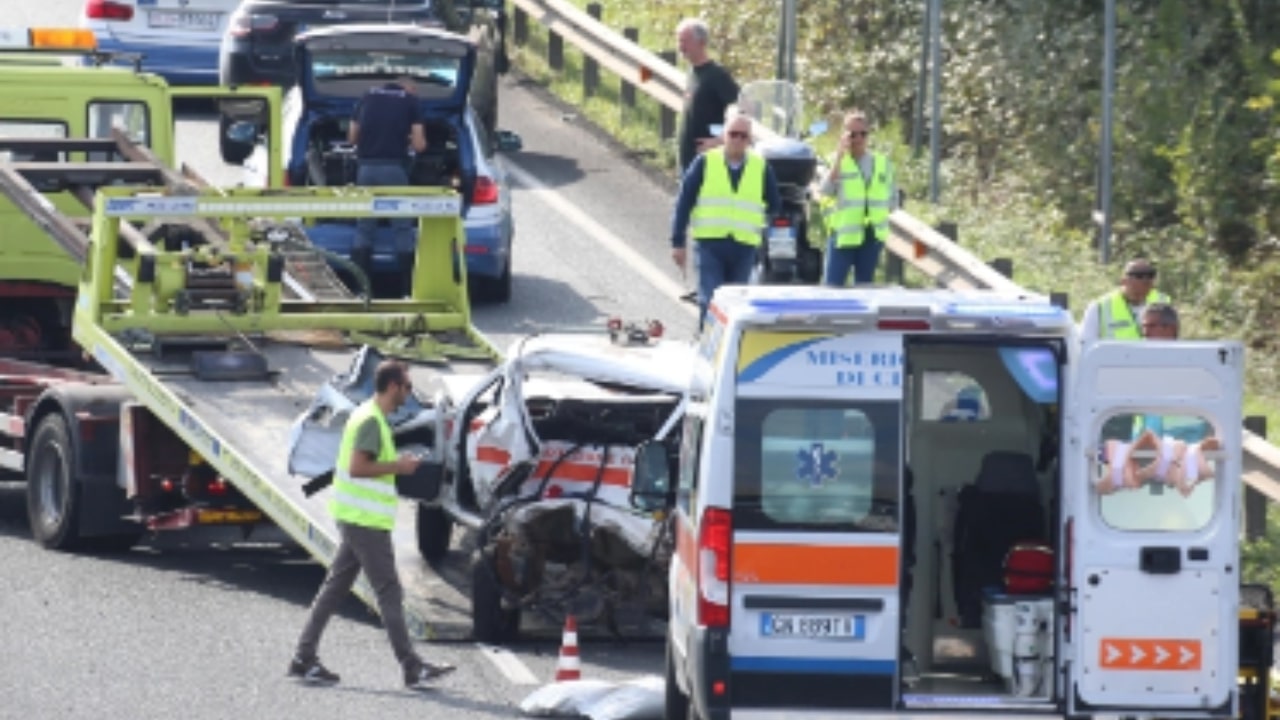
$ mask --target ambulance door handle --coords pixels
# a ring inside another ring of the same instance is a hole
[[[1181,571],[1181,548],[1175,547],[1141,547],[1140,552],[1140,570],[1152,574],[1174,574]]]

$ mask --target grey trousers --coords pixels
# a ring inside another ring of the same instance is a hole
[[[331,617],[351,591],[362,569],[374,591],[382,620],[397,659],[405,669],[413,670],[423,662],[413,649],[403,612],[403,590],[398,577],[390,532],[341,522],[337,522],[341,540],[332,565],[313,602],[296,650],[296,656],[303,661],[316,658],[320,638]]]

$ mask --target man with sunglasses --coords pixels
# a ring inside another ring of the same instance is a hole
[[[749,284],[768,216],[779,211],[781,200],[775,176],[766,161],[751,149],[752,119],[746,115],[735,113],[726,122],[725,145],[697,156],[683,178],[674,214],[671,240],[673,261],[683,270],[686,265],[686,230],[694,239],[697,247],[699,324],[701,328],[708,304],[716,289],[723,284]]]
[[[686,82],[685,104],[681,119],[678,147],[678,161],[681,174],[686,172],[698,154],[722,145],[724,139],[715,137],[711,126],[722,122],[729,108],[738,98],[739,87],[727,69],[708,56],[709,30],[705,22],[695,18],[687,18],[679,23],[676,32],[677,48],[691,67]]]
[[[287,674],[309,684],[334,685],[340,677],[320,664],[317,652],[321,636],[331,617],[350,592],[362,569],[376,596],[379,611],[397,659],[402,667],[405,686],[414,689],[424,688],[428,682],[455,670],[451,664],[426,662],[413,649],[403,612],[403,589],[398,575],[391,535],[397,513],[396,476],[413,474],[422,461],[411,454],[398,454],[388,418],[410,398],[412,386],[405,364],[390,359],[379,363],[374,376],[374,396],[351,412],[341,438],[329,506],[341,538],[329,572],[314,600]]]
[[[880,254],[889,232],[889,216],[893,208],[895,194],[893,166],[886,156],[868,152],[869,121],[863,112],[854,109],[845,116],[838,152],[822,185],[828,235],[825,262],[824,284],[833,287],[845,287],[852,268],[855,284],[865,284],[873,281]]]
[[[1154,303],[1170,303],[1168,296],[1154,289],[1157,272],[1153,264],[1145,258],[1137,258],[1126,264],[1120,287],[1096,299],[1088,306],[1082,319],[1081,338],[1085,343],[1097,340],[1138,340],[1144,336],[1138,321],[1146,307]]]

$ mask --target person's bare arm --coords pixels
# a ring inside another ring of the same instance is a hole
[[[428,145],[425,135],[424,126],[420,123],[411,124],[410,139],[410,145],[415,152],[420,153],[426,150]]]
[[[359,135],[359,123],[353,119],[349,122],[347,138],[348,142],[354,145],[358,143]]]

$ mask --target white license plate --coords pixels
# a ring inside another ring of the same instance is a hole
[[[762,613],[760,627],[762,636],[772,638],[828,639],[845,640],[865,640],[865,615],[809,615]]]
[[[148,21],[151,28],[167,28],[206,31],[216,31],[220,26],[221,13],[190,12],[184,11],[150,11],[148,15]]]
[[[796,240],[794,228],[789,227],[771,227],[768,234],[768,253],[771,258],[794,258],[796,254]]]

